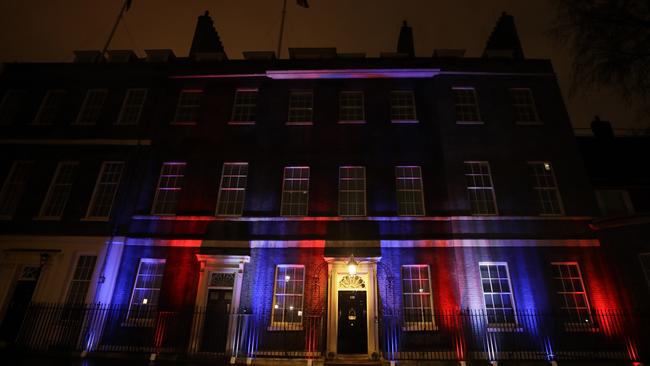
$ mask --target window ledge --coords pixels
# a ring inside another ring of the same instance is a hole
[[[130,319],[132,320],[127,320],[123,321],[120,325],[123,327],[130,327],[134,328],[136,327],[145,328],[149,328],[153,327],[155,323],[154,319]]]
[[[585,332],[586,333],[596,333],[600,331],[600,329],[596,326],[594,326],[590,324],[582,323],[565,323],[564,325],[564,329],[566,332],[577,333]]]
[[[356,124],[360,125],[362,124],[366,124],[366,121],[364,120],[340,120],[339,119],[338,124]]]
[[[300,325],[271,325],[267,327],[268,332],[269,331],[303,331],[303,327],[301,323]]]
[[[492,333],[516,333],[523,332],[523,328],[520,327],[514,324],[510,325],[508,324],[505,324],[501,325],[489,325],[487,328],[487,332]]]
[[[410,332],[429,331],[437,331],[438,327],[435,325],[431,323],[421,324],[413,323],[415,324],[405,324],[405,325],[401,327],[402,331]]]
[[[229,120],[228,125],[255,125],[255,121],[230,121]]]
[[[391,123],[396,124],[418,124],[419,122],[419,120],[391,120]]]
[[[518,125],[526,126],[531,125],[531,126],[538,125],[543,125],[543,122],[539,121],[515,121],[515,124]]]
[[[459,125],[483,125],[485,124],[484,121],[456,121],[456,124]]]
[[[175,126],[193,126],[197,125],[197,122],[195,121],[174,121],[170,122],[170,125]]]
[[[285,123],[288,126],[312,126],[314,122],[310,121],[293,121],[289,122],[289,121]]]

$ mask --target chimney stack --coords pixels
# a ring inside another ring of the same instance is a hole
[[[212,18],[210,16],[208,11],[206,9],[204,15],[198,17],[195,31],[191,47],[189,53],[190,58],[196,58],[197,55],[216,55],[215,59],[227,59],[227,57],[219,36],[214,26]]]

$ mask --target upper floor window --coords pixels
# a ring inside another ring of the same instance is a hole
[[[34,164],[30,161],[17,161],[14,162],[8,175],[4,182],[1,190],[0,191],[0,219],[11,219],[13,216],[23,195],[27,181],[31,173]]]
[[[218,195],[217,204],[217,210],[216,214],[222,216],[241,216],[243,213],[245,198],[245,192],[247,184],[248,167],[248,163],[242,162],[237,163],[224,163],[222,173]]]
[[[416,123],[417,121],[414,93],[411,91],[391,91],[391,119],[393,123]]]
[[[35,118],[33,122],[34,125],[52,125],[56,121],[58,113],[66,95],[66,90],[48,90],[43,99],[40,106]]]
[[[365,123],[364,98],[364,93],[361,91],[344,91],[339,93],[339,123]]]
[[[254,124],[256,120],[258,89],[240,89],[236,91],[235,96],[231,119],[230,124]]]
[[[602,216],[619,216],[633,214],[634,212],[634,208],[631,200],[628,191],[619,189],[601,189],[596,191],[596,195]]]
[[[118,161],[103,162],[87,212],[86,218],[90,219],[107,220],[110,216],[113,204],[119,185],[124,167],[124,162]]]
[[[540,123],[537,113],[535,104],[531,90],[526,88],[511,88],[510,92],[512,100],[515,122],[519,124],[536,124]]]
[[[71,193],[72,185],[76,176],[78,166],[78,162],[60,162],[58,165],[44,201],[40,209],[39,218],[44,219],[60,219]]]
[[[339,216],[366,216],[366,182],[365,167],[355,166],[343,166],[339,168]]]
[[[139,122],[141,114],[147,95],[147,89],[128,89],[124,98],[119,116],[115,124],[118,125],[137,125]]]
[[[433,330],[434,325],[432,293],[429,269],[429,265],[404,265],[402,268],[402,283],[403,303],[404,319],[406,328],[410,330]]]
[[[421,168],[418,166],[397,166],[395,169],[397,194],[398,212],[399,216],[421,216],[425,214],[423,189]]]
[[[515,307],[509,273],[507,263],[499,263],[483,262],[479,264],[480,275],[482,284],[482,289],[488,324],[491,325],[516,325],[516,320]]]
[[[273,309],[272,313],[271,326],[280,327],[284,329],[298,328],[302,325],[303,313],[304,281],[304,275],[305,269],[303,265],[276,265],[273,301]]]
[[[87,91],[85,98],[75,123],[77,125],[95,125],[99,121],[103,107],[109,92],[105,89],[92,89]]]
[[[309,183],[310,167],[285,167],[284,169],[282,195],[281,202],[281,216],[306,216],[308,213],[309,187]]]
[[[593,322],[588,299],[586,293],[580,269],[577,263],[573,262],[555,262],[551,264],[553,272],[553,279],[560,303],[560,308],[566,317],[565,322],[577,326],[593,326]]]
[[[0,125],[9,125],[13,124],[17,122],[26,97],[26,92],[23,90],[9,90],[5,92],[5,93],[0,104]]]
[[[471,207],[472,214],[479,215],[494,215],[498,214],[494,187],[489,163],[485,161],[465,161],[465,174],[468,196]]]
[[[79,255],[72,278],[70,282],[66,297],[66,304],[82,304],[86,302],[86,299],[96,264],[97,256],[93,255]]]
[[[469,87],[454,87],[452,89],[455,106],[455,119],[458,124],[483,124],[481,117],[478,104],[477,96],[475,88]]]
[[[157,215],[173,215],[175,214],[181,191],[184,181],[184,175],[186,163],[182,162],[165,162],[162,166],[152,209],[152,214]]]
[[[128,310],[127,317],[128,321],[134,322],[141,325],[152,326],[157,314],[156,313],[162,281],[164,273],[165,263],[165,259],[141,258],[134,283]]]
[[[291,91],[289,97],[289,107],[287,125],[309,125],[313,124],[313,91]]]
[[[550,162],[528,162],[528,165],[533,185],[533,189],[536,193],[539,212],[543,215],[562,215],[564,211],[562,203],[553,170]]]
[[[195,90],[181,90],[179,97],[173,122],[173,124],[195,124],[198,122],[201,104],[201,100],[203,95],[203,91],[199,89]]]

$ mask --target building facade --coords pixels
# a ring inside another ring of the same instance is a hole
[[[243,60],[228,59],[207,13],[199,18],[190,58],[176,58],[170,50],[148,50],[146,58],[137,58],[131,51],[77,52],[75,63],[6,64],[2,76],[0,113],[3,185],[0,194],[0,315],[3,346],[45,351],[64,350],[87,353],[122,352],[222,357],[234,363],[283,358],[307,359],[310,363],[358,357],[376,361],[437,360],[471,361],[530,360],[549,362],[577,359],[635,362],[643,360],[643,305],[648,303],[648,291],[640,261],[626,262],[630,256],[613,256],[625,234],[605,246],[593,224],[599,208],[550,61],[525,59],[510,15],[501,16],[481,58],[464,58],[460,50],[437,50],[432,57],[413,57],[411,28],[403,25],[397,52],[373,58],[326,49],[291,49],[289,59],[276,59],[271,52],[245,52]],[[620,272],[631,266],[639,267],[622,277]]]

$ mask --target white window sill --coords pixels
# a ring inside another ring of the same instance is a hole
[[[314,122],[310,121],[293,121],[291,122],[286,122],[286,125],[289,126],[312,126]]]
[[[296,325],[284,325],[278,324],[276,325],[272,325],[268,326],[267,330],[270,331],[301,331],[304,329],[303,328],[302,324]]]
[[[123,327],[131,327],[136,328],[134,327],[143,328],[149,328],[153,327],[155,323],[154,319],[130,319],[132,320],[127,320],[123,321],[120,325]]]
[[[418,124],[419,122],[419,120],[391,120],[391,123],[396,124]]]
[[[416,323],[408,324],[408,323],[401,327],[402,331],[410,332],[427,331],[437,331],[438,327],[434,324],[430,323]]]
[[[599,328],[588,323],[565,323],[564,326],[564,330],[567,332],[572,332],[579,333],[583,332],[588,333],[595,333],[600,331],[600,329]]]
[[[459,125],[483,125],[485,124],[484,121],[456,121],[456,124]]]
[[[255,121],[230,121],[229,120],[228,125],[255,125]]]
[[[364,120],[340,120],[339,119],[338,124],[358,124],[356,125],[366,124],[366,121]]]
[[[516,333],[523,332],[523,328],[520,327],[514,324],[506,324],[500,325],[495,324],[491,325],[488,325],[487,330],[487,332],[492,333]]]

